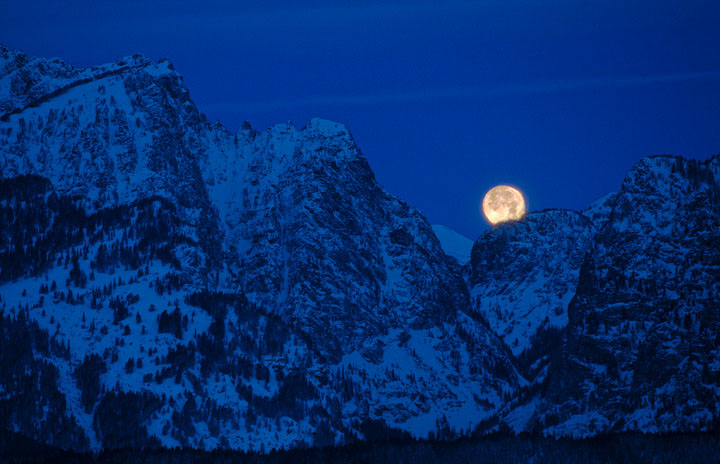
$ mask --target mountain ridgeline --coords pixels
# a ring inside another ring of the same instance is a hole
[[[55,447],[83,450],[149,447],[229,448],[250,451],[332,445],[396,437],[452,438],[461,434],[510,430],[578,437],[616,431],[679,432],[718,429],[720,410],[720,156],[702,162],[667,156],[643,159],[627,176],[620,190],[582,212],[552,210],[530,213],[522,220],[497,226],[476,240],[468,263],[459,249],[449,255],[420,211],[382,190],[346,126],[315,118],[300,130],[288,122],[259,133],[246,123],[235,133],[207,120],[194,105],[180,76],[166,60],[156,64],[138,55],[107,65],[79,70],[57,59],[36,58],[0,47],[0,428]]]

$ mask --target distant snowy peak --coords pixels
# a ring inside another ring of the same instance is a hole
[[[582,214],[591,220],[597,229],[601,229],[609,218],[614,204],[617,198],[618,193],[610,193],[600,198],[589,206],[582,210]]]
[[[474,241],[443,225],[432,225],[432,228],[435,234],[438,238],[445,253],[457,260],[459,264],[464,265],[470,261],[471,252]]]

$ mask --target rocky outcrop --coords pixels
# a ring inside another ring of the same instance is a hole
[[[610,431],[635,430],[658,432],[678,430],[706,430],[718,427],[720,312],[720,188],[717,156],[703,162],[668,156],[645,158],[628,173],[619,192],[610,201],[611,206],[595,217],[604,218],[582,265],[574,295],[568,309],[568,322],[560,349],[554,352],[545,384],[522,396],[517,405],[506,412],[507,421],[517,429],[542,430],[550,434],[580,436]]]
[[[474,312],[486,320],[495,333],[502,337],[517,358],[528,379],[543,378],[548,364],[550,351],[559,341],[558,333],[568,325],[568,305],[575,294],[583,260],[591,247],[595,228],[592,222],[582,214],[566,210],[547,210],[528,214],[519,221],[504,223],[494,227],[478,238],[473,247],[470,268],[469,289]]]

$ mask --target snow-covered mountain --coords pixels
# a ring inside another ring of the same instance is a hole
[[[606,196],[582,213],[594,222],[594,227],[568,231],[569,242],[553,237],[552,244],[587,242],[582,253],[553,252],[552,269],[574,269],[567,280],[570,297],[566,318],[554,320],[562,330],[530,342],[529,356],[521,356],[520,360],[538,360],[528,369],[521,361],[518,365],[534,382],[504,407],[499,419],[514,430],[537,430],[556,435],[585,436],[603,432],[633,430],[656,432],[718,429],[720,422],[720,275],[720,155],[703,162],[668,156],[645,158],[628,173],[619,192]],[[482,300],[474,306],[497,327],[496,315],[515,308],[529,311],[505,326],[512,328],[537,311],[535,304],[513,304],[513,296],[531,291],[546,280],[544,275],[518,283],[511,278],[496,279],[493,285],[515,285],[516,291],[499,304],[500,310],[486,311]],[[530,231],[516,243],[512,242],[499,257],[481,251],[485,245],[479,241],[473,251],[474,272],[482,274],[489,257],[497,265],[500,260],[539,252],[529,244],[539,241]],[[536,303],[543,298],[561,298],[564,292],[535,293],[530,300]],[[530,214],[526,220],[509,226],[515,232],[534,220]],[[481,288],[491,298],[503,298],[504,288],[496,292]],[[517,275],[533,276],[535,271],[531,268]],[[544,266],[546,256],[534,262],[534,266]],[[546,366],[537,378],[537,366]],[[527,328],[532,329],[534,320],[528,320]],[[503,271],[490,267],[495,274]]]
[[[586,253],[592,245],[594,226],[588,218],[577,212],[565,210],[546,210],[528,214],[518,221],[497,225],[478,238],[472,250],[469,283],[473,311],[487,320],[489,325],[506,343],[520,362],[528,379],[544,375],[548,360],[549,349],[558,339],[558,331],[568,325],[568,304],[575,294],[580,271]]]
[[[286,122],[259,133],[246,123],[235,133],[207,120],[196,108],[180,76],[166,60],[155,64],[141,56],[80,70],[56,59],[33,58],[0,46],[0,426],[51,444],[80,449],[149,446],[254,449],[332,444],[399,434],[452,436],[453,431],[505,427],[559,434],[586,434],[613,429],[680,430],[717,424],[718,374],[720,370],[718,315],[718,156],[704,163],[671,157],[649,158],[631,170],[621,189],[580,213],[558,210],[531,213],[520,221],[495,227],[471,244],[449,229],[430,225],[420,212],[383,190],[346,126],[315,118],[300,129]]]
[[[383,191],[348,130],[340,124],[314,119],[301,129],[282,123],[261,134],[245,124],[236,134],[206,120],[192,102],[181,78],[167,62],[153,63],[139,56],[82,71],[57,60],[35,59],[3,47],[1,57],[0,174],[3,183],[0,264],[2,307],[8,328],[3,343],[31,331],[33,344],[14,347],[16,357],[40,360],[31,375],[50,379],[31,390],[22,386],[26,371],[13,363],[3,364],[2,387],[6,408],[2,425],[57,445],[92,448],[159,444],[250,449],[333,443],[372,437],[391,427],[421,436],[450,429],[467,429],[493,413],[521,382],[504,345],[471,311],[460,267],[446,256],[430,225],[418,211]]]
[[[621,189],[614,198],[608,219],[599,225],[594,245],[587,255],[581,271],[576,294],[570,305],[567,339],[549,375],[547,392],[535,418],[551,433],[591,434],[601,430],[642,430],[648,432],[676,430],[709,430],[720,424],[720,290],[720,155],[703,162],[668,156],[646,158],[635,166],[625,178]]]
[[[442,247],[446,254],[456,259],[460,265],[465,265],[470,261],[471,251],[473,245],[473,241],[444,225],[433,225],[432,228],[435,234],[440,241]]]

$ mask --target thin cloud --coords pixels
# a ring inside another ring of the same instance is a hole
[[[679,73],[643,76],[621,76],[562,80],[531,83],[494,84],[482,86],[435,88],[419,91],[376,93],[349,95],[321,95],[254,101],[212,103],[204,106],[204,111],[223,111],[240,108],[246,111],[269,111],[288,108],[348,105],[369,105],[387,103],[398,103],[470,98],[478,99],[517,95],[536,95],[597,88],[630,87],[662,83],[667,83],[720,78],[720,71],[708,71],[704,72]]]

